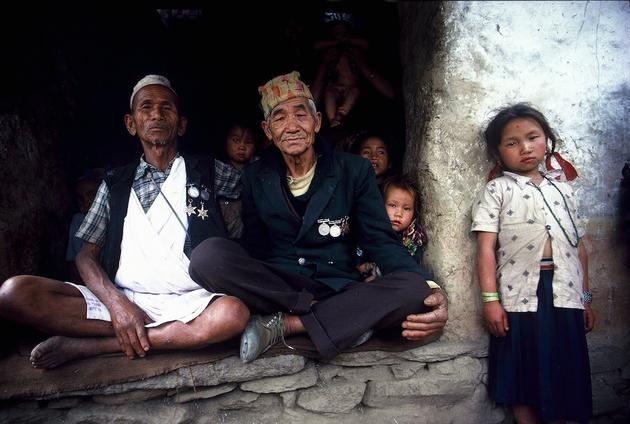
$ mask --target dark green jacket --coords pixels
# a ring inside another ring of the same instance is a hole
[[[392,229],[369,161],[361,157],[344,153],[332,152],[325,143],[318,142],[316,146],[318,157],[311,196],[302,219],[293,209],[288,199],[289,193],[285,186],[286,167],[278,150],[274,146],[259,160],[246,168],[243,177],[243,220],[244,228],[242,244],[254,257],[264,260],[289,272],[301,274],[319,281],[337,290],[351,282],[360,280],[360,275],[355,266],[356,245],[360,245],[369,257],[376,262],[384,274],[396,271],[408,271],[418,273],[425,280],[429,274],[415,262]],[[338,221],[347,217],[348,226],[342,235],[335,237],[320,234],[319,228],[323,220]]]

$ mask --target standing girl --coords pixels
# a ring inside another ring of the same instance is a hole
[[[489,353],[489,389],[491,397],[498,403],[512,406],[516,421],[520,424],[569,420],[586,423],[592,415],[592,402],[589,361],[585,333],[593,329],[594,317],[590,307],[592,295],[589,289],[586,251],[581,240],[585,232],[576,211],[576,202],[570,185],[555,180],[542,166],[547,154],[554,153],[557,137],[542,114],[527,104],[520,103],[503,109],[491,120],[484,133],[488,154],[498,161],[503,170],[503,175],[487,183],[473,207],[472,231],[478,232],[479,277],[482,295],[484,318],[492,334]]]

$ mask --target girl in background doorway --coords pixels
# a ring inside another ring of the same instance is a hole
[[[375,133],[367,133],[356,140],[353,148],[353,152],[369,160],[371,163],[375,173],[378,185],[382,190],[382,185],[384,181],[391,173],[392,164],[387,143],[383,137]]]

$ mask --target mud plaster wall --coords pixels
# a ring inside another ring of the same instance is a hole
[[[488,120],[493,109],[510,102],[529,101],[540,108],[564,141],[559,143],[558,150],[577,167],[580,177],[574,184],[581,212],[587,221],[586,245],[590,258],[590,280],[597,319],[595,331],[588,336],[592,368],[596,411],[619,405],[618,393],[624,371],[627,380],[629,360],[630,282],[626,251],[616,238],[619,188],[622,167],[630,158],[630,86],[630,6],[628,2],[446,2],[426,4],[400,3],[402,47],[407,113],[407,151],[405,169],[417,173],[424,199],[423,218],[430,240],[424,260],[448,291],[451,303],[449,323],[443,340],[486,340],[486,333],[482,325],[476,264],[475,238],[469,233],[472,200],[484,182],[491,165],[486,158],[479,135],[482,124]]]

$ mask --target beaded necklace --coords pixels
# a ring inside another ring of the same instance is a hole
[[[532,183],[533,187],[535,187],[541,195],[545,204],[553,217],[559,226],[567,240],[572,247],[577,248],[579,243],[579,237],[577,228],[573,219],[570,212],[566,199],[563,194],[560,190],[550,179],[545,176],[543,176],[560,194],[562,198],[570,221],[573,227],[575,234],[576,242],[574,243],[570,238],[567,232],[560,222],[547,201],[542,191],[536,184]]]

